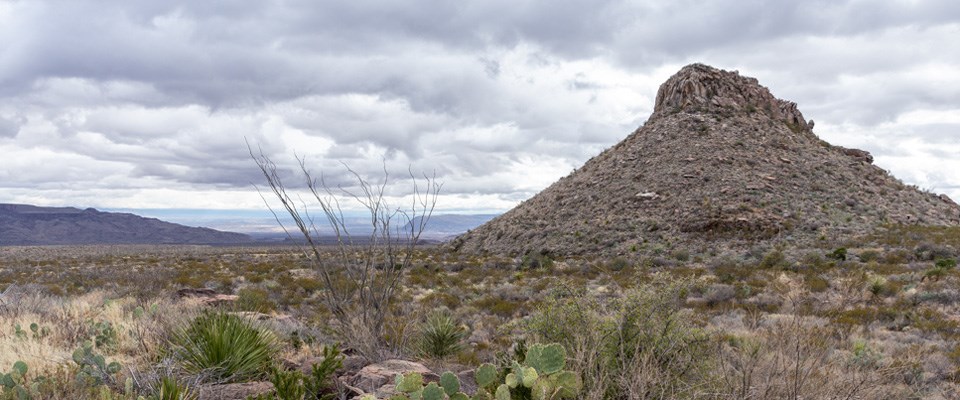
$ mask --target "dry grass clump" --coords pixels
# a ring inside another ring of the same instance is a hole
[[[50,371],[69,362],[74,351],[87,341],[94,343],[103,354],[124,364],[133,365],[141,364],[160,349],[165,347],[165,334],[170,326],[177,324],[189,310],[189,306],[163,299],[147,304],[138,304],[134,298],[111,298],[105,291],[96,291],[74,297],[64,298],[8,287],[0,302],[0,334],[0,365],[10,365],[19,360],[26,362],[35,371]],[[18,334],[16,329],[18,325],[26,333]],[[36,333],[28,327],[36,326]]]
[[[893,357],[880,351],[874,343],[860,339],[849,340],[838,338],[833,329],[822,319],[793,316],[774,317],[754,329],[727,337],[717,345],[717,386],[722,398],[847,398],[870,399],[907,398],[920,392],[919,384],[911,375],[917,370],[919,357],[903,358],[903,353]]]

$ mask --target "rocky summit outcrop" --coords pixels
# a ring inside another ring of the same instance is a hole
[[[680,245],[698,244],[713,247],[735,247],[776,240],[799,242],[841,238],[867,232],[883,224],[960,225],[960,208],[950,198],[909,187],[872,163],[874,158],[866,151],[832,146],[813,134],[813,121],[807,121],[794,103],[778,99],[755,79],[700,64],[687,65],[659,88],[654,112],[644,125],[619,143],[588,161],[585,165],[512,210],[450,242],[452,248],[459,251],[514,255],[536,252],[560,255],[621,254]]]

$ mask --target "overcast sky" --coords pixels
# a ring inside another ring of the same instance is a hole
[[[805,116],[816,121],[815,133],[830,143],[872,151],[878,165],[911,184],[960,199],[960,11],[959,1],[747,1],[566,1],[562,0],[406,1],[162,1],[0,0],[0,202],[109,208],[261,209],[263,203],[251,186],[262,180],[248,154],[245,138],[285,168],[295,165],[294,153],[305,156],[312,169],[339,183],[344,162],[364,173],[377,172],[383,159],[397,178],[408,170],[435,172],[445,186],[439,209],[451,212],[502,212],[532,195],[631,133],[649,116],[658,85],[684,65],[698,61],[758,78],[775,96],[797,102]]]

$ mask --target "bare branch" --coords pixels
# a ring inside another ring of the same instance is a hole
[[[413,188],[408,209],[390,207],[386,200],[389,175],[385,159],[382,166],[383,180],[377,183],[371,182],[345,163],[341,163],[347,172],[357,182],[356,191],[338,185],[335,192],[325,180],[323,173],[315,179],[307,166],[305,157],[295,156],[308,191],[321,210],[335,243],[333,247],[323,247],[320,241],[323,234],[305,199],[289,194],[276,166],[259,148],[256,154],[247,142],[251,157],[260,169],[271,192],[291,218],[303,237],[303,242],[295,241],[306,256],[311,260],[322,279],[324,303],[338,320],[341,334],[347,342],[359,336],[376,338],[376,346],[370,348],[356,347],[369,358],[379,359],[384,349],[383,331],[390,305],[405,270],[411,265],[416,248],[436,205],[442,185],[436,181],[436,172],[431,175],[423,174],[422,181],[408,168]],[[340,197],[354,201],[368,212],[369,233],[362,242],[355,240],[350,230]],[[292,235],[268,201],[264,192],[256,188],[276,221],[292,240]]]

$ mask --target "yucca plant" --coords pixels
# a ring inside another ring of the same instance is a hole
[[[421,328],[418,345],[420,353],[426,356],[440,359],[459,352],[464,348],[462,343],[466,336],[466,332],[448,312],[444,310],[439,310],[431,313]]]
[[[176,346],[176,351],[185,370],[192,373],[203,374],[212,380],[221,381],[240,381],[265,375],[277,350],[276,338],[269,332],[253,325],[241,317],[219,311],[200,314],[174,335],[173,341]]]

